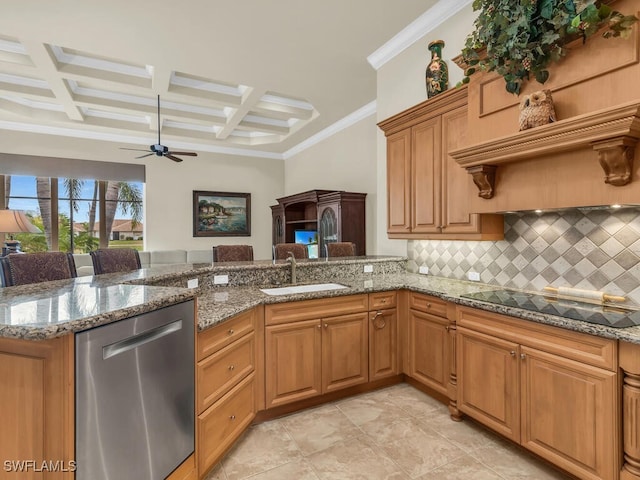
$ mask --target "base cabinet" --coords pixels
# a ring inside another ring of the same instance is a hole
[[[446,302],[435,297],[410,292],[409,297],[408,324],[409,368],[409,376],[426,386],[447,396],[450,370],[449,327],[450,323],[447,317],[447,309]]]
[[[258,403],[258,385],[256,336],[260,328],[259,310],[256,308],[238,315],[222,324],[199,333],[196,338],[196,353],[197,357],[196,376],[196,409],[197,413],[196,428],[196,451],[198,476],[202,478],[216,464],[255,417]]]
[[[372,381],[392,376],[398,375],[400,370],[399,363],[400,357],[399,353],[397,301],[398,295],[396,291],[369,294],[369,381]]]
[[[458,409],[581,479],[616,479],[619,471],[619,400],[615,341],[523,321],[462,307],[459,311],[457,334],[458,398]]]
[[[368,382],[368,317],[366,312],[357,313],[270,326],[265,327],[266,381],[266,404],[268,408],[296,401],[363,383]]]
[[[0,478],[41,479],[74,479],[74,335],[68,335],[56,339],[36,341],[0,338],[0,460]],[[44,461],[49,469],[36,471],[35,466],[41,469]]]

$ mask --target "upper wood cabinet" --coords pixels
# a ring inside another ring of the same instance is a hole
[[[389,238],[444,239],[475,239],[496,240],[504,237],[503,215],[479,215],[470,213],[469,198],[475,191],[472,179],[450,156],[449,152],[465,145],[467,134],[466,88],[452,90],[415,106],[378,124],[387,137],[387,188],[388,232]]]

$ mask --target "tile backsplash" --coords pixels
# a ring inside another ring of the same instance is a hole
[[[611,294],[626,296],[631,303],[640,306],[640,208],[622,208],[617,210],[605,209],[574,209],[566,211],[536,214],[530,212],[505,214],[505,239],[500,241],[474,241],[412,240],[408,242],[408,270],[414,272],[421,266],[429,266],[429,274],[465,280],[469,271],[479,272],[481,282],[511,288],[540,291],[546,286],[568,286],[592,290],[601,290]]]

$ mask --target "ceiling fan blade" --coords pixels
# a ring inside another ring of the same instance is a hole
[[[197,156],[197,153],[193,152],[183,152],[169,151],[171,152],[166,152],[173,155],[194,156]]]
[[[141,156],[135,157],[135,159],[139,159],[144,158],[155,154],[153,153],[149,153]]]
[[[138,151],[147,152],[149,151],[148,147],[147,149],[136,149],[120,147],[120,149],[125,150],[134,151]]]
[[[171,153],[165,153],[164,156],[174,161],[175,162],[182,162],[183,160],[170,154]]]

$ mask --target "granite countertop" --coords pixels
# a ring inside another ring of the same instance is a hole
[[[202,331],[258,305],[403,289],[435,296],[457,304],[586,333],[640,344],[640,327],[614,328],[547,314],[479,301],[462,297],[467,294],[498,289],[495,285],[407,273],[369,275],[363,274],[332,275],[327,282],[344,284],[348,288],[318,292],[273,296],[263,293],[258,286],[227,286],[221,287],[201,284],[199,288],[193,289],[178,287],[194,276],[204,278],[217,272],[234,272],[239,275],[255,278],[260,273],[288,270],[286,263],[269,261],[219,266],[207,264],[193,265],[172,265],[145,269],[123,274],[112,274],[0,289],[0,337],[20,338],[33,340],[53,338],[126,318],[198,297],[198,330]],[[392,260],[397,257],[366,257],[366,263]],[[353,264],[353,260],[328,262],[334,266]],[[174,286],[151,286],[144,283],[164,282]],[[306,266],[318,265],[322,262],[309,262]],[[305,262],[298,266],[305,269]]]
[[[74,280],[65,280],[0,289],[0,337],[16,338],[38,340],[53,338],[134,316],[195,298],[194,290],[165,287],[119,284],[109,284],[103,281],[93,282],[94,277],[82,277]]]
[[[406,289],[414,292],[432,295],[457,304],[515,317],[531,321],[607,338],[616,339],[640,344],[640,326],[621,328],[614,328],[572,319],[464,298],[462,295],[483,291],[495,290],[501,287],[473,282],[407,273],[399,275],[385,275],[368,279],[332,278],[330,283],[339,283],[350,287],[345,289],[279,296],[270,296],[260,291],[260,287],[228,287],[203,292],[198,300],[199,331],[212,327],[235,315],[258,305],[340,296],[391,290]]]

